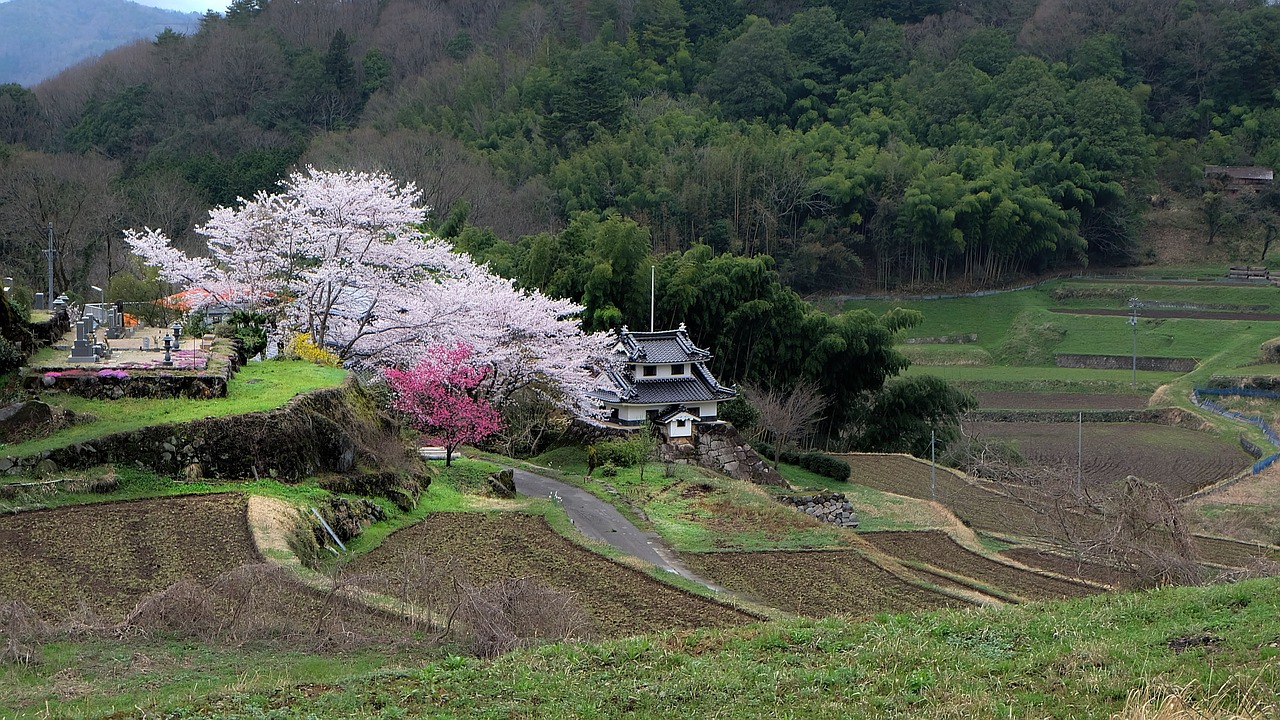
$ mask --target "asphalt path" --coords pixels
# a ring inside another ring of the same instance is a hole
[[[625,553],[714,589],[720,589],[693,574],[678,561],[672,552],[663,545],[658,535],[642,530],[625,518],[616,508],[585,490],[552,478],[525,470],[513,468],[517,493],[531,497],[551,497],[561,503],[570,519],[578,530],[588,537],[601,541]]]

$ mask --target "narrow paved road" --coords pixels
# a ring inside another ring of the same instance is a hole
[[[585,490],[552,478],[521,469],[513,469],[517,493],[531,497],[557,496],[576,528],[588,537],[604,542],[623,552],[716,590],[720,588],[693,574],[681,564],[672,552],[664,546],[656,534],[643,531],[628,520],[614,507]]]

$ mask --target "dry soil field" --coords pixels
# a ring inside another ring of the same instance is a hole
[[[730,590],[749,596],[774,607],[812,617],[822,617],[835,614],[857,617],[867,617],[880,612],[903,612],[911,610],[961,606],[965,603],[905,582],[851,550],[824,551],[789,551],[686,553],[681,556],[690,569]]]
[[[753,616],[670,586],[587,550],[558,535],[541,516],[508,512],[504,513],[437,513],[388,537],[380,547],[351,564],[351,572],[394,577],[401,573],[406,557],[453,557],[462,565],[471,583],[481,585],[507,578],[533,576],[554,587],[571,592],[604,636],[621,636],[671,629],[730,626],[755,621]]]
[[[981,586],[1028,600],[1055,599],[1082,596],[1097,593],[1097,589],[1021,569],[981,556],[960,546],[945,533],[940,531],[863,533],[862,537],[880,549],[900,559],[928,565],[950,574],[973,579]]]
[[[969,422],[963,425],[967,434],[985,439],[1012,442],[1027,460],[1045,466],[1075,468],[1079,457],[1079,431],[1083,432],[1083,477],[1087,486],[1101,490],[1132,475],[1164,486],[1175,497],[1180,497],[1232,476],[1252,464],[1252,459],[1237,445],[1197,431],[1161,425],[1132,423],[1084,423],[1080,429],[1073,423]]]
[[[122,617],[142,596],[165,589],[183,578],[205,583],[226,572],[259,559],[247,526],[244,495],[220,494],[94,504],[28,512],[0,517],[0,590],[11,599],[22,600],[47,619],[61,619],[85,602],[91,609],[110,617]]]

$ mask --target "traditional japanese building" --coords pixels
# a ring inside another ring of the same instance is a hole
[[[690,339],[685,325],[675,330],[648,332],[633,332],[624,326],[619,333],[614,351],[618,356],[618,367],[602,375],[602,386],[592,394],[610,411],[609,421],[625,427],[637,427],[646,419],[663,426],[668,438],[691,436],[694,423],[718,420],[718,404],[735,396],[737,391],[720,385],[705,364],[713,357],[707,350],[696,347]]]

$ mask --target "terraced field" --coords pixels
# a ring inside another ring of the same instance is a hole
[[[861,536],[878,548],[900,559],[933,567],[952,575],[962,576],[977,581],[980,588],[989,588],[1000,594],[1030,600],[1054,599],[1079,597],[1100,592],[1096,588],[1039,574],[1011,566],[974,553],[960,546],[946,533],[939,531],[865,533]]]
[[[636,570],[620,565],[577,545],[556,533],[541,516],[511,512],[503,513],[437,513],[388,537],[381,546],[352,563],[351,570],[354,574],[394,578],[403,576],[407,558],[451,558],[461,565],[470,583],[482,585],[509,578],[535,577],[552,586],[571,592],[604,636],[623,636],[663,630],[729,626],[755,621],[755,617],[655,580]]]
[[[1249,466],[1253,460],[1236,445],[1207,434],[1182,428],[1140,423],[1084,423],[1083,428],[1083,478],[1087,487],[1102,490],[1131,474],[1162,485],[1175,497],[1181,497],[1233,475]],[[1023,456],[1033,463],[1051,467],[1068,466],[1075,467],[1079,456],[1077,428],[1074,424],[1054,423],[988,422],[964,423],[965,433],[977,437],[1014,443]]]
[[[158,592],[183,579],[208,584],[222,574],[246,564],[260,561],[247,525],[245,496],[238,494],[218,494],[94,504],[26,512],[0,517],[0,590],[10,600],[23,600],[46,619],[60,620],[83,604],[94,611],[117,620],[147,594]]]
[[[1064,555],[1026,548],[1014,548],[998,553],[1002,556],[1026,566],[1043,570],[1065,576],[1079,578],[1096,583],[1113,586],[1122,586],[1130,579],[1127,574],[1116,569],[1071,558]]]
[[[905,582],[852,550],[819,551],[719,552],[682,554],[682,559],[694,572],[730,590],[756,599],[773,607],[812,617],[822,617],[837,614],[861,619],[882,612],[905,612],[911,610],[964,606],[961,601]]]
[[[1000,392],[991,391],[974,393],[981,409],[1052,410],[1131,410],[1145,408],[1149,397],[1145,395],[1130,394],[1023,392]]]

